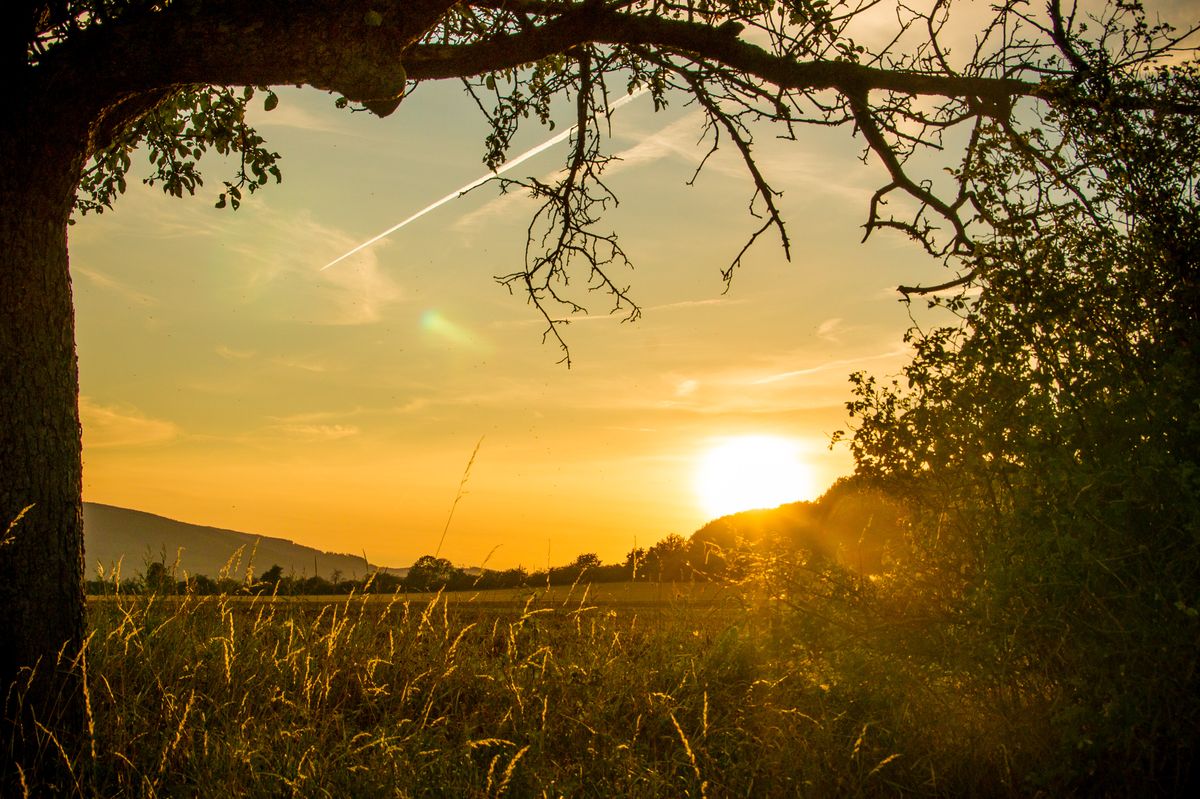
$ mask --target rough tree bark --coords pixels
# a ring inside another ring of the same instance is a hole
[[[0,19],[4,42],[17,41],[22,57],[0,59],[0,79],[13,92],[0,117],[0,542],[0,796],[27,784],[66,791],[72,768],[63,759],[75,755],[84,715],[81,671],[76,668],[84,638],[85,620],[82,513],[82,450],[73,305],[68,260],[67,227],[83,168],[89,156],[178,87],[194,83],[236,84],[301,83],[338,91],[368,106],[382,100],[381,113],[394,110],[406,81],[398,54],[418,39],[451,4],[446,0],[418,0],[393,6],[387,26],[365,25],[367,2],[216,2],[176,4],[170,12],[151,14],[128,24],[90,28],[46,54],[36,68],[28,68],[23,55],[28,41],[18,30],[47,17],[37,2],[26,18],[7,3]]]
[[[0,773],[21,762],[28,771],[35,753],[49,751],[37,744],[38,729],[76,730],[80,712],[78,672],[70,666],[80,650],[84,626],[81,496],[81,431],[77,408],[78,384],[66,227],[83,158],[84,137],[76,130],[31,127],[10,117],[0,132],[0,460],[0,622],[0,678],[5,718],[19,722],[0,726]]]

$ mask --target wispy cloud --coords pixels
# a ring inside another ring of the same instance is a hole
[[[321,271],[327,270],[349,257],[375,244],[429,213],[461,197],[472,190],[566,140],[577,130],[578,125],[571,125],[566,129],[517,155],[508,157],[506,161],[492,172],[487,173],[462,186],[403,219],[384,231],[358,244],[321,267]],[[647,92],[643,89],[616,99],[609,107],[610,114]]]
[[[818,327],[816,333],[817,337],[832,343],[839,343],[839,337],[838,333],[842,330],[844,326],[842,317],[828,319],[822,322]]]
[[[358,426],[337,424],[290,424],[277,426],[276,429],[290,437],[298,438],[307,441],[330,441],[342,439],[358,435],[360,431]]]
[[[324,410],[302,412],[269,417],[276,429],[295,428],[295,429],[353,427],[357,429],[357,425],[349,425],[344,422],[352,418],[375,418],[410,414],[427,408],[430,404],[429,399],[418,397],[396,406],[357,406]]]
[[[216,354],[225,359],[230,360],[246,360],[252,358],[256,354],[254,350],[240,350],[229,347],[225,345],[218,345],[215,349]]]
[[[334,370],[329,364],[323,361],[296,357],[278,357],[271,360],[275,364],[287,368],[317,374],[321,374]]]
[[[827,361],[809,367],[776,373],[751,381],[751,385],[763,385],[787,380],[837,369],[842,369],[865,363],[896,358],[909,352],[907,348],[896,348],[884,352],[861,356]]]
[[[424,410],[431,405],[429,398],[419,397],[408,401],[391,409],[394,414],[405,415],[419,412]]]
[[[676,386],[675,391],[675,396],[680,397],[686,397],[695,393],[700,386],[700,382],[691,378],[680,381]]]
[[[523,191],[514,190],[500,194],[477,208],[458,217],[450,227],[455,231],[461,233],[469,233],[478,227],[498,218],[514,215],[518,213],[528,216],[538,202]],[[550,180],[555,173],[551,172],[544,176],[544,180]],[[481,186],[480,191],[487,190]]]
[[[293,102],[284,101],[270,112],[260,112],[253,114],[251,120],[255,127],[266,128],[287,128],[296,129],[311,133],[321,133],[343,135],[353,135],[353,130],[350,126],[333,123],[330,117],[316,115]]]
[[[134,234],[142,240],[171,240],[183,238],[193,239],[198,236],[217,236],[229,231],[230,219],[228,215],[214,213],[211,204],[213,195],[198,195],[204,200],[188,197],[179,199],[165,195],[159,188],[131,182],[127,190],[117,201],[115,207],[118,212],[82,217],[72,229],[72,245],[111,237],[115,234]]]
[[[156,189],[134,184],[120,201],[124,206],[119,213],[81,221],[72,236],[92,244],[114,235],[134,235],[142,242],[186,242],[192,260],[200,260],[227,277],[233,293],[248,302],[260,301],[265,313],[274,317],[330,325],[365,325],[383,319],[387,308],[404,299],[400,284],[382,266],[381,259],[386,253],[386,242],[349,260],[339,269],[317,274],[313,268],[314,258],[329,257],[352,246],[355,238],[342,229],[316,221],[308,209],[296,210],[277,207],[271,193],[259,193],[236,213],[216,212],[207,199],[162,197]],[[72,268],[85,279],[142,303],[153,303],[155,299],[85,265]]]
[[[624,306],[620,309],[611,313],[591,313],[581,312],[574,314],[566,314],[555,318],[555,323],[559,325],[568,326],[575,324],[600,323],[620,323],[628,320],[629,306]],[[489,323],[490,327],[498,329],[538,327],[545,327],[547,323],[541,316],[530,315],[524,318],[496,320]]]
[[[123,283],[100,271],[75,262],[71,265],[71,270],[74,275],[83,277],[92,283],[116,294],[135,304],[149,306],[158,304],[157,298]]]
[[[381,267],[382,247],[359,253],[336,269],[318,273],[312,266],[314,253],[342,251],[353,244],[354,239],[346,232],[317,222],[309,211],[285,213],[273,210],[263,202],[255,214],[254,227],[242,233],[228,248],[236,258],[239,275],[247,290],[260,296],[271,296],[271,309],[290,318],[328,325],[354,325],[371,324],[384,318],[386,309],[403,299],[403,292],[398,282]]]
[[[694,112],[644,136],[634,131],[633,137],[640,137],[637,143],[615,154],[615,160],[609,163],[605,171],[605,177],[611,177],[630,168],[641,166],[670,157],[677,157],[690,164],[697,164],[704,151],[697,151],[697,139],[701,117],[700,112]],[[480,225],[497,218],[521,213],[527,216],[537,202],[522,191],[510,191],[499,195],[472,211],[461,215],[451,227],[458,232],[468,232]],[[552,182],[562,169],[558,166],[544,173],[540,179],[544,182]]]
[[[674,157],[692,165],[698,164],[707,150],[699,140],[702,128],[703,114],[696,110],[640,138],[637,133],[632,134],[640,139],[633,145],[614,154],[620,160],[609,166],[607,174],[614,174],[627,169],[638,167],[668,158]],[[714,163],[714,168],[723,171],[733,173],[726,165]]]
[[[772,143],[756,150],[758,164],[771,185],[780,190],[798,189],[795,196],[810,204],[831,195],[859,207],[870,194],[878,175],[869,169],[849,173],[843,165],[820,153],[809,152],[796,142]],[[656,129],[627,127],[621,137],[635,142],[616,151],[604,174],[607,180],[629,170],[642,169],[660,161],[675,160],[690,170],[699,166],[709,149],[709,140],[702,138],[704,115],[699,111],[693,111]],[[536,202],[523,192],[512,191],[499,195],[472,211],[462,215],[453,223],[453,230],[466,233],[494,219],[528,216]],[[749,173],[731,143],[723,137],[722,147],[704,163],[703,173],[742,182],[752,191]],[[553,182],[562,167],[557,167],[541,175],[543,182]]]
[[[731,298],[727,296],[723,296],[696,300],[686,300],[650,306],[643,310],[648,311],[673,310],[697,307],[717,305],[729,306],[746,304],[750,300],[743,298]]]
[[[641,307],[644,316],[652,312],[681,310],[698,307],[717,305],[742,305],[751,301],[747,299],[722,296],[697,300],[686,300]],[[607,313],[580,313],[573,315],[566,315],[556,319],[557,322],[568,325],[574,323],[603,322],[620,323],[628,322],[629,306],[624,305],[620,309]],[[501,328],[515,328],[540,326],[544,327],[546,323],[543,318],[530,316],[526,318],[499,320],[491,323],[492,327]]]
[[[798,195],[810,203],[831,195],[860,205],[874,188],[873,182],[878,176],[869,169],[847,171],[845,164],[821,152],[792,141],[777,141],[773,138],[755,137],[755,156],[759,167],[770,184],[779,190],[804,189]],[[608,175],[670,158],[674,158],[693,168],[699,165],[711,148],[711,137],[702,138],[704,119],[703,112],[694,111],[652,132],[643,134],[635,130],[627,133],[637,143],[615,154],[619,159],[608,168]],[[736,149],[726,136],[722,136],[720,149],[705,161],[702,174],[715,174],[749,184],[749,174]]]
[[[149,417],[138,410],[127,406],[102,405],[85,396],[80,396],[79,404],[85,449],[93,449],[148,446],[168,442],[178,437],[181,431],[173,422]]]
[[[270,417],[273,422],[278,426],[307,425],[328,421],[334,419],[341,419],[362,412],[358,407],[353,409],[304,412]]]

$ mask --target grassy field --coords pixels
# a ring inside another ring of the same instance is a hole
[[[69,764],[67,782],[50,790],[35,785],[28,795],[322,797],[668,797],[1022,794],[1007,769],[1012,759],[962,686],[914,677],[897,663],[864,656],[862,648],[826,649],[823,639],[802,640],[782,610],[728,587],[637,584],[471,594],[284,599],[216,596],[106,598],[89,603],[92,632],[87,649],[88,737],[76,750],[46,750]]]
[[[591,584],[539,586],[522,588],[424,593],[368,594],[356,597],[356,601],[372,604],[392,604],[396,603],[427,604],[436,600],[455,607],[477,606],[519,609],[529,603],[537,607],[599,606],[628,610],[642,608],[668,609],[677,607],[727,605],[740,606],[747,600],[746,591],[717,583],[697,583],[620,582]],[[346,602],[347,594],[334,595],[265,596],[231,596],[228,601],[255,604],[264,603],[321,606]],[[115,596],[89,596],[90,604],[115,601]]]
[[[453,604],[464,602],[497,605],[524,604],[527,600],[539,605],[587,605],[612,606],[625,609],[647,607],[670,607],[693,604],[706,605],[741,601],[742,593],[719,583],[685,583],[621,582],[588,584],[567,586],[556,585],[517,589],[504,589],[481,591],[463,591],[444,594],[443,598]],[[406,599],[419,602],[432,600],[436,594],[400,594]]]

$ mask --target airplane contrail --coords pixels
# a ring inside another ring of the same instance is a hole
[[[324,271],[397,231],[407,225],[499,175],[515,167],[566,139],[579,127],[575,124],[544,142],[509,160],[493,172],[489,172],[441,198],[384,231],[358,245],[322,267],[319,271]],[[646,89],[641,89],[618,99],[609,106],[610,112],[614,111],[645,93]]]

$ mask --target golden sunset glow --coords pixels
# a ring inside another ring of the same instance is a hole
[[[702,508],[712,518],[750,509],[775,507],[785,503],[808,499],[815,493],[812,470],[800,460],[797,444],[789,439],[767,435],[754,435],[725,439],[706,452],[697,469],[695,487]]]
[[[615,118],[606,182],[623,200],[609,221],[639,269],[621,273],[644,312],[637,324],[622,324],[597,294],[588,313],[561,312],[573,362],[567,370],[554,343],[543,343],[544,320],[491,279],[520,265],[534,201],[487,186],[445,202],[437,200],[480,177],[479,146],[485,133],[456,85],[431,85],[405,101],[404,113],[382,120],[343,112],[323,93],[280,89],[280,106],[253,118],[286,160],[284,182],[258,194],[235,214],[214,208],[212,196],[172,198],[133,179],[117,213],[82,217],[70,231],[81,373],[85,498],[202,524],[285,538],[334,552],[366,553],[373,563],[403,568],[436,549],[456,563],[504,568],[568,561],[584,551],[617,562],[635,543],[692,533],[717,514],[812,497],[851,468],[846,448],[827,449],[828,434],[844,425],[847,375],[858,368],[887,371],[904,357],[896,338],[909,320],[890,286],[942,274],[917,248],[898,249],[881,238],[859,245],[861,216],[880,175],[857,162],[857,146],[841,135],[815,141],[821,156],[804,159],[789,144],[765,137],[755,154],[786,194],[778,201],[807,246],[791,262],[765,242],[751,250],[729,291],[720,275],[752,230],[742,196],[753,190],[733,148],[713,156],[699,185],[683,185],[708,150],[696,143],[702,112],[631,101]],[[548,175],[561,166],[565,144],[521,163],[524,174]],[[325,270],[321,267],[432,204],[437,208]],[[515,154],[535,151],[550,132],[532,124],[513,145]],[[441,536],[469,457],[483,438],[445,541]],[[711,463],[697,478],[698,461],[711,446]],[[735,432],[764,434],[757,438],[721,439]]]

